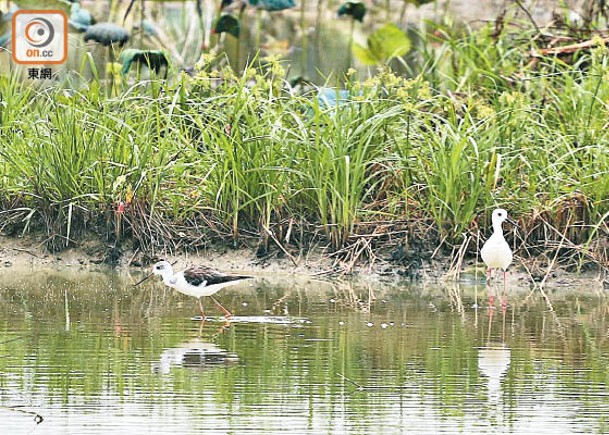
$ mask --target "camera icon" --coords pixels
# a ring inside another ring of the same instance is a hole
[[[55,10],[19,10],[14,13],[12,21],[12,39],[13,59],[16,64],[61,64],[65,62],[67,55],[68,16],[63,11]]]

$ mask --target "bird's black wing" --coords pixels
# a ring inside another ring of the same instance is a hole
[[[204,281],[206,281],[206,285],[222,284],[223,283],[240,280],[251,278],[250,276],[236,275],[228,275],[208,267],[204,266],[196,266],[184,270],[183,274],[186,282],[194,286],[199,286]]]
[[[183,275],[187,283],[194,286],[198,286],[206,280],[207,274],[204,273],[205,269],[198,267],[192,267],[183,271]]]

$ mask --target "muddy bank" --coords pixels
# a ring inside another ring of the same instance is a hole
[[[147,255],[124,245],[120,248],[92,239],[85,240],[76,247],[69,247],[57,253],[51,253],[45,247],[44,243],[32,236],[21,238],[0,236],[0,265],[7,267],[23,265],[60,265],[73,266],[104,265],[108,267],[146,269],[153,263],[159,260],[178,261],[182,265],[193,263],[205,263],[222,270],[240,270],[320,276],[345,275],[362,275],[393,276],[411,279],[421,279],[425,277],[440,277],[442,268],[434,270],[430,262],[425,263],[420,259],[412,264],[391,264],[386,261],[379,261],[371,263],[355,262],[349,270],[325,250],[312,251],[304,255],[294,255],[277,250],[270,251],[262,255],[254,248],[234,248],[218,243],[208,249],[182,253]]]
[[[150,257],[143,256],[129,249],[123,249],[117,259],[115,249],[96,240],[89,240],[76,247],[69,248],[59,253],[49,253],[38,240],[32,237],[19,238],[0,236],[0,273],[34,266],[60,268],[81,268],[88,271],[94,268],[114,269],[136,274],[147,272],[152,262],[162,259],[177,263],[179,268],[192,264],[206,264],[223,271],[245,271],[274,276],[294,276],[328,278],[347,277],[369,283],[380,282],[418,281],[426,283],[438,282],[446,284],[457,282],[467,284],[484,283],[485,266],[474,258],[465,259],[459,270],[455,271],[451,259],[445,256],[434,258],[421,258],[407,262],[392,257],[396,252],[387,252],[385,258],[377,257],[375,262],[357,262],[349,273],[337,267],[336,260],[322,252],[311,252],[305,256],[293,258],[278,254],[259,259],[254,250],[246,248],[236,249],[220,246],[197,252]],[[517,289],[521,291],[538,287],[541,280],[545,277],[544,288],[584,288],[597,292],[609,288],[609,280],[601,273],[590,271],[579,273],[569,272],[558,266],[549,271],[546,276],[532,276],[526,265],[518,257],[507,276],[507,284],[511,290]]]

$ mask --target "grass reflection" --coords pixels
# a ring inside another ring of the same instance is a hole
[[[536,409],[544,410],[545,422],[563,430],[600,430],[605,424],[602,416],[609,408],[607,394],[607,301],[581,291],[551,293],[553,312],[541,296],[511,295],[507,313],[472,308],[483,291],[474,287],[451,288],[360,284],[295,280],[288,285],[275,277],[258,278],[253,285],[226,289],[218,296],[221,303],[236,314],[236,321],[223,330],[221,321],[197,322],[190,319],[198,311],[192,299],[167,290],[158,282],[133,289],[130,278],[106,272],[44,272],[5,275],[0,282],[0,404],[6,407],[29,401],[39,404],[41,413],[57,408],[70,415],[129,415],[151,432],[160,431],[159,422],[186,418],[187,432],[213,426],[236,432],[246,428],[270,432],[281,432],[287,424],[305,434],[342,428],[351,433],[390,431],[406,426],[439,432],[485,430],[495,426],[517,431],[541,421]],[[132,415],[127,411],[136,405],[142,408]],[[282,323],[264,321],[278,318]]]

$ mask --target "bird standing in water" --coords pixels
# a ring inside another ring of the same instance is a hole
[[[203,322],[206,318],[201,299],[202,297],[209,296],[212,300],[225,314],[225,318],[229,318],[233,315],[215,299],[212,295],[223,288],[254,277],[242,275],[232,275],[226,274],[205,266],[197,266],[191,267],[179,272],[174,273],[172,265],[165,260],[155,263],[150,274],[136,284],[135,286],[140,284],[154,274],[162,277],[164,284],[175,289],[181,293],[197,298],[202,317]]]
[[[489,239],[485,242],[480,252],[482,259],[488,268],[488,272],[487,283],[490,285],[493,269],[502,269],[503,273],[503,292],[502,307],[505,311],[507,304],[505,297],[506,291],[506,270],[512,262],[513,258],[512,250],[505,239],[503,234],[502,223],[507,220],[513,224],[515,224],[508,216],[507,211],[503,209],[495,209],[492,214],[492,219],[493,233]],[[494,306],[494,297],[490,293],[489,300],[491,307]]]

